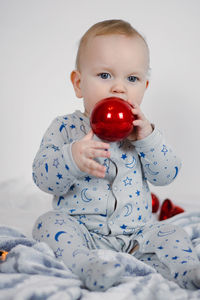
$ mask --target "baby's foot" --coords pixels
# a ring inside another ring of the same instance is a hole
[[[118,283],[120,278],[125,271],[125,267],[117,261],[115,260],[109,261],[105,261],[100,258],[93,258],[89,260],[87,264],[82,267],[81,271],[82,273],[81,278],[83,281],[86,287],[90,290],[100,291],[104,291],[111,287],[113,285]]]
[[[183,269],[177,273],[174,274],[178,274],[178,275],[175,280],[182,288],[187,288],[185,289],[193,290],[200,289],[200,265],[196,265],[196,266],[189,270],[183,270]]]

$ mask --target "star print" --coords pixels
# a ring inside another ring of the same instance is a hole
[[[56,258],[59,258],[57,257],[62,256],[62,252],[65,250],[63,249],[58,248],[55,253]]]
[[[53,165],[54,167],[58,168],[59,162],[57,157],[55,160],[54,158]]]
[[[140,152],[140,156],[144,158],[145,156],[146,155],[142,152]]]
[[[55,224],[63,225],[65,222],[62,218],[61,220],[56,220]]]
[[[70,189],[72,192],[75,186],[73,184],[70,188]]]
[[[121,226],[119,227],[122,229],[126,229],[128,227],[124,224]]]
[[[127,156],[124,152],[121,157],[124,161],[127,157]]]
[[[61,149],[58,148],[60,147],[58,147],[54,145],[53,144],[52,149],[54,149],[55,152]]]
[[[140,191],[138,189],[136,192],[137,197],[138,196],[140,195]]]
[[[132,181],[132,179],[127,177],[126,178],[126,179],[122,181],[124,182],[125,186],[133,184],[131,183]]]
[[[85,181],[89,182],[91,179],[91,177],[90,176],[86,176],[85,179]]]
[[[76,127],[73,123],[70,127],[72,129],[74,129]]]
[[[56,176],[60,179],[64,178],[63,177],[62,174],[58,173]]]
[[[165,145],[163,145],[163,149],[160,151],[164,153],[165,156],[168,151]]]

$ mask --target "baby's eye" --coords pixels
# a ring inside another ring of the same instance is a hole
[[[139,79],[135,76],[132,75],[128,77],[128,80],[131,82],[135,82]]]
[[[111,78],[111,75],[108,73],[101,73],[97,75],[103,79],[106,79]]]

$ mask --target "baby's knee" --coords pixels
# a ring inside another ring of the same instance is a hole
[[[66,212],[53,210],[45,213],[38,218],[35,223],[32,232],[33,238],[39,241],[44,241],[51,240],[51,237],[55,237],[58,232],[64,232],[69,235],[78,236],[80,240],[80,238],[85,235],[83,233],[88,230],[87,229],[82,227],[85,225],[80,225],[78,221],[73,217],[67,214]]]

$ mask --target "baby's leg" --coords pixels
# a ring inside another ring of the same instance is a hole
[[[51,211],[38,218],[33,229],[33,237],[37,240],[46,242],[53,250],[57,258],[63,260],[66,265],[84,282],[85,286],[91,290],[100,290],[102,291],[107,289],[119,281],[120,276],[124,271],[124,266],[114,260],[112,261],[108,261],[103,259],[98,256],[98,252],[95,248],[95,245],[88,231],[84,225],[79,223],[76,219],[68,215],[62,211]]]
[[[170,224],[166,224],[162,223],[160,224],[156,223],[156,224],[150,226],[143,231],[138,239],[140,245],[139,250],[140,253],[155,253],[162,264],[168,267],[169,270],[174,281],[175,281],[182,287],[190,289],[200,288],[200,280],[199,271],[200,263],[195,250],[192,245],[189,237],[185,231],[180,227]]]

